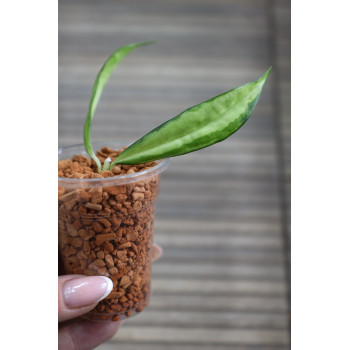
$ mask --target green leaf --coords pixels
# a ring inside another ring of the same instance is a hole
[[[117,50],[109,57],[100,70],[96,78],[92,91],[90,101],[89,108],[84,126],[84,143],[86,151],[90,156],[96,163],[98,168],[98,172],[102,171],[101,170],[101,164],[99,160],[95,154],[91,142],[91,125],[93,117],[102,93],[104,88],[112,73],[121,60],[129,53],[135,49],[135,48],[153,43],[153,41],[144,42],[131,44],[122,47]]]
[[[262,89],[271,69],[271,66],[266,73],[256,81],[243,85],[190,108],[151,131],[140,139],[127,148],[115,159],[111,165],[111,169],[114,164],[139,164],[165,158],[177,156],[198,150],[209,146],[225,139],[238,130],[248,119],[252,113],[259,99]]]

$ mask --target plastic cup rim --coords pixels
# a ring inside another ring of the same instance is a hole
[[[157,160],[157,165],[148,169],[138,172],[132,174],[118,175],[112,177],[102,178],[81,179],[62,177],[58,177],[58,181],[64,186],[66,184],[76,185],[87,184],[104,184],[107,182],[119,183],[123,184],[135,182],[148,178],[161,173],[169,166],[170,161],[169,157],[165,159]],[[63,153],[75,148],[82,148],[85,153],[85,148],[84,144],[74,144],[76,145],[64,146],[58,148],[58,157]],[[104,147],[108,143],[113,143],[111,142],[93,142],[93,146],[100,145],[97,147]],[[116,147],[122,147],[124,146],[117,143],[115,143],[111,146]]]

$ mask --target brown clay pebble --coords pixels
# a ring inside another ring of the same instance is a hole
[[[115,233],[111,233],[109,234],[101,234],[96,236],[96,240],[95,241],[98,246],[99,246],[106,242],[116,238],[116,234]]]
[[[98,204],[96,204],[88,202],[88,203],[85,204],[85,206],[86,208],[98,211],[101,211],[102,209],[102,205]]]
[[[98,254],[96,254],[99,259],[104,259],[105,257],[104,252],[100,251],[98,252],[96,253]]]
[[[108,253],[105,257],[105,261],[106,261],[108,267],[113,267],[114,265],[113,257],[109,254]]]
[[[126,242],[126,243],[119,245],[119,247],[117,248],[122,249],[131,247],[131,242]]]
[[[111,243],[107,242],[104,244],[104,251],[105,253],[109,253],[113,251],[114,249],[113,245]]]
[[[124,296],[123,296],[119,298],[119,301],[123,303],[127,301],[128,299]]]
[[[130,317],[134,311],[141,312],[148,303],[151,273],[151,249],[153,234],[154,202],[158,192],[159,180],[159,174],[149,179],[134,183],[104,187],[84,187],[72,189],[60,183],[58,200],[59,220],[59,246],[66,274],[105,275],[111,278],[114,286],[112,292],[93,309],[89,314],[92,320],[107,320],[118,321],[122,317]],[[133,166],[123,165],[114,167],[112,171],[102,171],[100,174],[96,173],[96,164],[85,156],[75,155],[71,159],[59,160],[58,165],[58,175],[62,178],[79,178],[100,179],[135,173],[156,165],[155,162]],[[103,161],[109,156],[112,160],[123,150],[115,150],[105,147],[96,154]]]
[[[118,269],[115,267],[113,267],[109,269],[109,273],[112,275],[117,274],[118,273]]]

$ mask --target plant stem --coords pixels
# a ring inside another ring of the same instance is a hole
[[[112,161],[110,157],[108,157],[104,162],[102,170],[109,170],[109,168],[111,161]]]

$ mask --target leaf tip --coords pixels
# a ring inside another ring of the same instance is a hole
[[[272,68],[272,67],[271,65],[268,69],[256,82],[260,87],[261,84],[261,87],[265,84],[266,80],[268,77]]]
[[[156,43],[156,40],[150,40],[152,41],[147,41],[136,43],[135,45],[139,46],[143,46],[150,45]]]
[[[271,72],[272,66],[270,66],[263,76],[264,80],[265,79],[269,76],[270,72]]]

